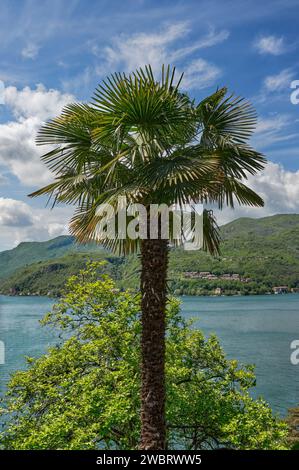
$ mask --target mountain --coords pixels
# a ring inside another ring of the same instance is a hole
[[[0,278],[6,278],[20,268],[30,265],[36,262],[55,260],[69,253],[84,253],[94,251],[101,253],[107,253],[102,248],[95,245],[93,246],[80,245],[76,243],[74,238],[70,236],[60,236],[51,240],[43,242],[22,242],[15,249],[0,252]]]
[[[75,248],[75,243],[73,238],[68,236],[61,236],[45,242],[22,242],[15,249],[0,252],[0,279],[8,276],[18,269],[35,262],[45,261],[58,258],[68,252]]]
[[[213,294],[215,289],[226,294],[242,294],[271,292],[274,286],[285,285],[291,288],[299,288],[299,213],[288,215],[277,215],[260,219],[240,218],[221,227],[221,256],[214,258],[201,251],[188,252],[180,248],[170,249],[169,282],[171,290],[177,294]],[[138,256],[118,257],[95,245],[79,246],[72,237],[62,236],[46,242],[26,242],[11,250],[0,253],[0,293],[24,294],[59,295],[66,279],[84,266],[88,260],[105,260],[106,264],[103,270],[115,278],[121,288],[137,288],[140,267]]]
[[[274,286],[285,285],[289,287],[298,287],[299,283],[299,214],[287,215],[283,214],[259,219],[240,218],[221,227],[221,234],[222,240],[220,257],[214,258],[200,251],[189,253],[182,250],[170,259],[170,278],[174,278],[173,285],[179,289],[183,287],[184,292],[192,289],[204,288],[223,287],[226,291],[229,287],[234,294],[236,290],[245,293],[262,293],[270,291]],[[247,283],[234,281],[235,282],[201,281],[201,286],[193,279],[182,281],[180,272],[193,272],[198,270],[203,271],[209,271],[216,276],[220,277],[227,273],[235,273],[246,279],[251,279]],[[239,288],[234,289],[234,285]]]

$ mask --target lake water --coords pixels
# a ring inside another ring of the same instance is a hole
[[[256,365],[257,386],[253,394],[263,396],[270,404],[274,410],[284,415],[288,407],[299,405],[299,365],[295,366],[290,363],[290,343],[295,339],[299,339],[299,293],[282,296],[212,297],[183,297],[183,310],[186,317],[196,317],[196,326],[204,331],[206,335],[214,333],[219,337],[228,357],[238,359],[243,363],[252,363]],[[24,368],[24,355],[37,356],[44,352],[48,345],[55,343],[55,337],[49,329],[40,327],[38,321],[50,309],[53,302],[49,299],[42,297],[12,297],[0,296],[0,340],[5,343],[6,353],[6,363],[0,366],[1,381],[0,390],[3,390],[11,372],[20,368]]]

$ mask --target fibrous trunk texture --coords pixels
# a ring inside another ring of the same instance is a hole
[[[165,315],[167,290],[168,241],[161,239],[149,239],[141,241],[141,265],[142,323],[142,336],[141,340],[142,356],[142,380],[141,403],[141,441],[140,448],[144,450],[160,450],[166,448],[165,398]]]

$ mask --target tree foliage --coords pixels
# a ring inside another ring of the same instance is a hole
[[[59,330],[61,339],[58,344],[50,348],[46,354],[37,359],[28,358],[28,369],[15,373],[9,384],[7,395],[2,402],[2,412],[5,423],[0,442],[3,449],[134,449],[138,446],[140,423],[139,419],[140,397],[140,298],[128,291],[122,292],[117,289],[115,284],[98,263],[90,263],[85,269],[69,279],[64,295],[43,320],[44,324]],[[253,400],[247,391],[256,383],[252,366],[242,367],[234,360],[227,360],[216,336],[204,338],[203,334],[182,318],[178,300],[170,299],[167,311],[167,348],[166,363],[168,447],[189,449],[212,448],[222,445],[239,449],[280,449],[285,447],[286,426],[275,417],[267,404],[262,400]]]

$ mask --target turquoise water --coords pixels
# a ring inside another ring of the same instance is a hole
[[[216,333],[229,358],[239,359],[244,364],[248,363],[256,365],[256,371],[257,385],[253,393],[254,396],[263,396],[270,404],[275,411],[285,415],[288,408],[299,404],[299,366],[292,365],[290,361],[290,343],[295,339],[299,339],[299,294],[284,295],[229,297],[183,297],[183,309],[187,317],[194,317],[198,318],[196,325],[207,334]]]
[[[24,355],[36,357],[44,352],[47,347],[55,342],[55,337],[53,332],[49,329],[40,326],[39,321],[51,308],[53,301],[45,297],[16,297],[0,296],[0,340],[4,342],[5,346],[5,364],[0,366],[0,391],[2,391],[9,377],[10,373],[24,367],[25,362]]]
[[[290,343],[295,339],[299,339],[299,294],[281,296],[216,297],[183,297],[183,310],[186,317],[196,317],[196,326],[203,330],[205,334],[216,333],[229,357],[238,359],[244,363],[256,363],[257,386],[254,395],[261,395],[270,403],[274,410],[284,415],[289,407],[297,405],[299,401],[299,365],[295,366],[290,363]],[[4,387],[11,372],[24,367],[24,355],[37,356],[46,350],[47,346],[56,342],[56,338],[51,330],[40,327],[38,321],[51,307],[53,301],[43,297],[12,297],[0,296],[0,340],[5,342],[6,352],[6,364],[0,366],[1,381],[0,390]]]

